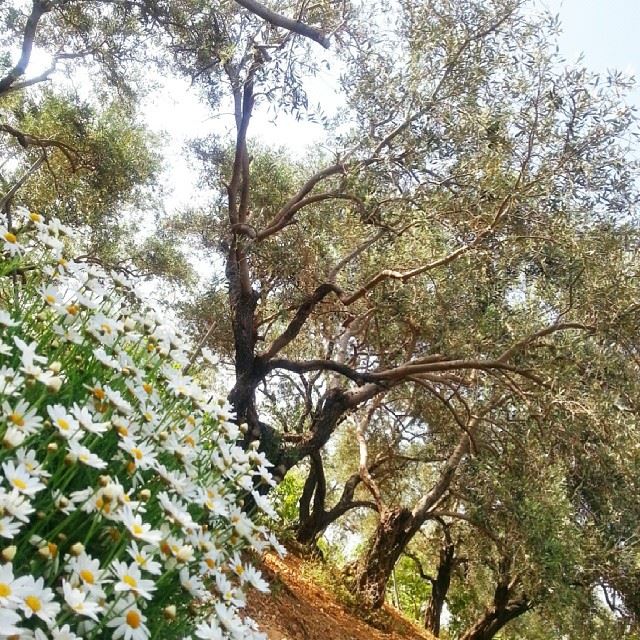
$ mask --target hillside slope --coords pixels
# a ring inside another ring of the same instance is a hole
[[[417,627],[391,607],[386,607],[381,614],[386,631],[382,631],[369,625],[344,606],[337,602],[335,596],[314,582],[303,560],[291,554],[282,560],[270,554],[264,560],[263,573],[271,584],[272,593],[268,594],[252,593],[246,610],[248,614],[258,622],[262,630],[267,633],[270,640],[435,640],[427,632]]]

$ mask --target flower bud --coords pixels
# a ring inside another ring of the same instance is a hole
[[[58,451],[58,447],[57,443],[53,442],[52,442],[47,445],[47,449],[48,453],[54,453]]]
[[[57,361],[53,361],[49,366],[49,370],[56,374],[60,373],[62,366],[61,362]]]
[[[176,606],[174,605],[169,605],[163,609],[163,614],[165,618],[166,619],[171,621],[176,619],[177,613]]]
[[[16,554],[17,550],[16,545],[11,545],[1,550],[0,555],[4,562],[11,562],[14,558]]]
[[[151,491],[148,489],[144,489],[139,492],[139,499],[144,502],[146,502],[150,499],[151,495]]]
[[[48,380],[47,384],[47,388],[55,392],[58,392],[62,386],[63,380],[60,376],[53,376]]]
[[[80,556],[81,555],[85,552],[85,548],[83,544],[81,542],[77,542],[70,547],[70,554],[76,557]]]

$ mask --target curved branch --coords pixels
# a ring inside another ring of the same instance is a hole
[[[20,145],[25,149],[31,146],[35,146],[42,149],[47,148],[57,148],[65,155],[73,170],[77,168],[76,161],[79,154],[78,150],[63,142],[53,139],[38,137],[19,130],[8,124],[0,124],[0,131],[3,131],[15,137]]]
[[[16,64],[0,81],[0,96],[9,92],[12,88],[15,81],[24,74],[30,61],[37,28],[40,20],[43,15],[51,10],[51,3],[43,0],[34,0],[31,12],[27,20],[23,36],[23,41],[20,59]]]
[[[318,184],[327,178],[335,175],[347,173],[347,166],[341,163],[336,163],[318,172],[309,178],[294,196],[291,197],[280,210],[266,228],[259,232],[256,237],[256,240],[262,240],[276,233],[288,225],[300,202],[304,200]]]
[[[590,332],[592,332],[596,329],[592,326],[576,322],[567,322],[563,323],[557,323],[542,329],[528,336],[517,342],[499,356],[498,361],[502,362],[507,360],[518,351],[523,350],[538,339],[552,334],[556,332],[574,329]]]
[[[273,25],[303,36],[316,42],[328,50],[330,44],[329,37],[320,31],[303,23],[289,18],[273,11],[261,4],[255,0],[234,0],[241,6]]]
[[[328,282],[317,287],[313,293],[300,305],[294,317],[281,335],[276,338],[268,349],[260,357],[264,360],[270,360],[297,337],[304,325],[316,306],[328,295],[333,292],[340,296],[341,290],[336,286]]]
[[[313,371],[332,371],[339,374],[360,384],[374,381],[369,374],[361,373],[344,364],[328,359],[317,359],[305,361],[294,361],[282,358],[280,359],[272,359],[266,365],[266,371],[270,372],[277,369],[283,369],[297,373],[305,373]]]

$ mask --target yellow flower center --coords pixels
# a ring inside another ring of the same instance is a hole
[[[111,509],[110,503],[109,502],[104,500],[101,496],[96,499],[96,506],[98,510],[102,510],[106,513],[109,514]]]
[[[57,426],[62,430],[65,431],[69,430],[70,426],[69,422],[63,418],[58,418],[56,421]]]
[[[50,294],[47,294],[45,297],[46,302],[50,304],[54,304],[56,301],[56,297]]]
[[[6,232],[4,235],[4,239],[9,243],[15,244],[17,242],[17,238],[14,234],[10,232]]]
[[[196,445],[194,438],[190,436],[186,436],[184,440],[185,443],[191,447],[195,447],[195,443]]]
[[[58,547],[55,543],[50,542],[46,544],[49,551],[51,557],[53,558],[57,557]]]
[[[36,613],[42,609],[42,602],[36,595],[30,595],[24,598],[25,603],[32,611],[32,612]]]
[[[100,328],[105,334],[109,334],[109,336],[112,332],[112,330],[111,328],[108,324],[104,323],[102,323],[100,327]]]
[[[138,523],[134,523],[131,528],[133,534],[136,535],[141,535],[144,531],[143,527],[139,524]]]
[[[129,575],[125,575],[122,579],[124,583],[134,589],[137,588],[137,582],[134,578]]]
[[[68,306],[67,305],[66,310],[70,315],[74,316],[78,314],[79,310],[79,306],[75,304],[72,304]]]
[[[34,222],[41,222],[43,219],[43,217],[39,214],[35,212],[30,212],[29,215],[30,219]]]
[[[98,388],[94,388],[92,391],[94,397],[98,399],[98,400],[102,400],[106,397],[106,393],[102,389]]]
[[[10,481],[15,487],[21,490],[25,490],[27,487],[27,485],[22,479],[18,478],[14,478]]]
[[[0,597],[7,597],[11,595],[12,591],[9,585],[5,583],[0,583]]]
[[[212,569],[212,570],[216,568],[216,562],[211,558],[205,558],[205,562],[210,569]]]
[[[90,570],[84,569],[79,572],[80,576],[85,583],[89,584],[93,584],[95,583],[95,579],[93,574]]]
[[[22,415],[14,412],[9,415],[8,419],[17,426],[19,427],[23,427],[25,425],[25,421]]]
[[[126,622],[128,626],[134,629],[138,629],[141,623],[141,618],[138,612],[133,610],[126,613]]]
[[[136,563],[142,567],[145,567],[148,560],[141,555],[139,553],[135,558]]]
[[[236,574],[240,576],[244,573],[244,568],[241,564],[237,564],[239,565],[236,565],[235,570]]]
[[[131,453],[137,460],[141,460],[143,458],[143,454],[141,450],[135,447],[131,449]]]
[[[151,384],[147,383],[143,383],[142,386],[144,390],[147,394],[151,394],[153,390],[153,386]]]

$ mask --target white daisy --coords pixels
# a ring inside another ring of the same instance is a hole
[[[24,612],[26,618],[36,616],[48,624],[53,624],[54,621],[61,608],[60,604],[54,600],[54,594],[52,590],[44,586],[44,579],[41,577],[36,580],[31,576],[26,576],[16,580],[21,590],[21,598],[20,607]]]
[[[96,601],[89,599],[89,594],[79,589],[72,587],[70,583],[63,579],[63,596],[67,605],[78,615],[88,617],[98,622],[98,613],[103,612],[103,607]]]
[[[74,437],[80,429],[80,426],[78,422],[67,410],[64,406],[58,404],[56,405],[48,406],[47,411],[53,425],[59,432],[62,436],[68,439]]]
[[[108,464],[99,457],[99,456],[91,452],[86,446],[82,445],[76,440],[71,439],[68,446],[69,451],[74,458],[83,464],[98,469],[104,469]]]
[[[118,561],[114,561],[111,566],[112,571],[118,580],[115,584],[114,590],[118,592],[131,592],[134,596],[143,598],[149,600],[153,599],[152,592],[157,589],[153,580],[143,579],[139,566],[135,562],[128,565],[124,562]]]
[[[149,631],[145,624],[146,618],[135,604],[131,604],[118,616],[114,618],[106,624],[110,627],[115,627],[112,637],[115,640],[122,638],[125,640],[147,640],[149,637]]]
[[[2,464],[2,467],[5,477],[12,488],[27,496],[32,497],[38,492],[45,488],[45,485],[35,477],[31,476],[25,467],[21,464],[15,465],[12,459]]]
[[[160,532],[152,529],[150,524],[143,522],[140,515],[134,515],[130,507],[129,508],[126,504],[123,509],[121,517],[122,521],[134,538],[156,545],[160,543],[162,536]]]

